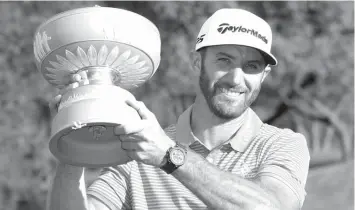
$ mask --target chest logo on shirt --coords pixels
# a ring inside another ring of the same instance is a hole
[[[242,164],[241,171],[242,175],[245,177],[251,172],[251,168],[247,165],[246,164]]]
[[[252,169],[251,167],[246,164],[241,163],[237,165],[233,168],[232,173],[237,174],[244,178],[246,178],[251,173]]]

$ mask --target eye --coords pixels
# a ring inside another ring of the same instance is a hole
[[[226,58],[218,58],[218,61],[221,61],[226,63],[230,63],[230,59]]]
[[[260,73],[258,72],[262,71],[262,69],[260,65],[256,63],[248,63],[245,65],[244,66],[243,70],[247,73]]]
[[[258,65],[250,63],[248,64],[246,64],[245,67],[248,68],[254,69],[258,69]]]
[[[229,70],[231,68],[232,64],[232,60],[229,58],[223,57],[219,57],[218,59],[217,57],[216,64],[216,65],[219,69],[224,70]]]
[[[260,66],[258,63],[250,62],[251,63],[247,63],[243,66],[243,70],[245,73],[254,74],[260,73],[262,70],[261,64]]]
[[[225,68],[231,65],[232,63],[232,62],[229,58],[221,57],[217,59],[217,62],[220,67]]]

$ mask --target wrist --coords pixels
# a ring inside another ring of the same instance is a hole
[[[64,174],[70,177],[81,177],[84,172],[84,167],[75,166],[60,162],[58,162],[57,167],[57,173]]]
[[[185,163],[187,156],[187,148],[183,145],[182,145],[177,142],[175,142],[175,146],[172,147],[168,149],[164,158],[163,164],[159,167],[168,174],[170,174]]]
[[[165,165],[168,161],[168,157],[167,156],[169,149],[175,146],[176,144],[176,142],[172,140],[169,137],[168,139],[167,143],[168,142],[163,149],[163,155],[162,153],[163,157],[160,159],[162,160],[158,166],[160,168]]]
[[[163,149],[165,153],[171,148],[175,146],[176,146],[176,142],[168,137],[169,136],[165,136],[167,137],[167,142],[166,140],[167,143],[164,149]]]
[[[167,165],[168,158],[167,160],[166,154],[165,154],[161,162],[158,166],[160,168],[164,166],[166,163]]]

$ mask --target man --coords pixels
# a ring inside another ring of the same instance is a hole
[[[292,210],[301,209],[305,196],[305,185],[310,158],[305,137],[288,129],[281,129],[263,123],[249,107],[257,97],[262,83],[270,71],[269,65],[276,65],[277,61],[270,52],[272,39],[271,27],[263,20],[250,12],[238,9],[221,9],[216,12],[204,23],[198,36],[195,51],[191,53],[192,68],[195,76],[196,92],[195,102],[179,118],[177,123],[163,130],[152,112],[147,109],[143,103],[135,100],[128,100],[127,104],[138,112],[142,120],[131,125],[116,126],[115,132],[122,143],[122,147],[132,160],[126,164],[103,169],[102,173],[86,191],[84,181],[82,168],[59,163],[50,196],[50,209],[93,209],[97,210],[136,209],[226,209],[260,210],[273,209]]]

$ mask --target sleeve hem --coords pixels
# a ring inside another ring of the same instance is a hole
[[[118,209],[115,205],[103,196],[100,194],[96,192],[90,191],[88,191],[87,194],[87,196],[91,197],[99,201],[105,205],[111,210],[115,210]]]
[[[274,178],[280,181],[286,185],[296,196],[298,200],[300,207],[300,209],[303,205],[303,204],[302,200],[305,200],[300,198],[302,197],[300,195],[294,187],[293,187],[286,181],[277,174],[270,172],[262,172],[258,174],[258,176],[262,175],[263,176],[269,176]]]

